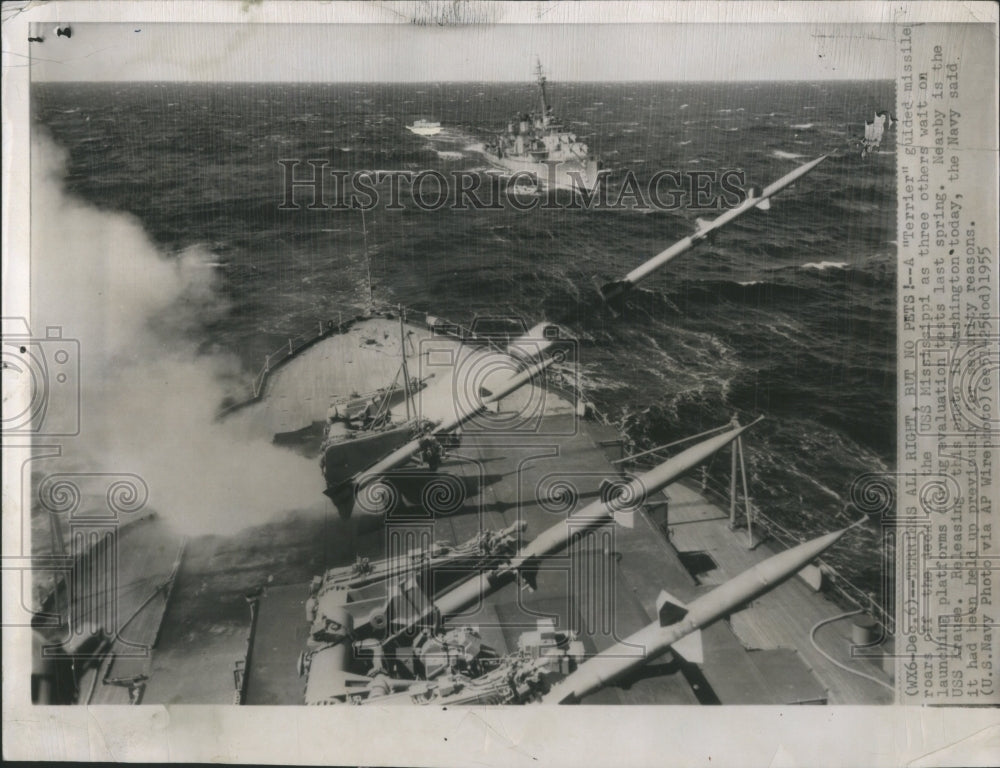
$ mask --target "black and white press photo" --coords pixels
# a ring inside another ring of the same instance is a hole
[[[446,765],[627,761],[688,764],[846,764],[896,765],[962,743],[962,760],[979,765],[995,737],[976,719],[998,700],[994,621],[997,395],[995,7],[982,4],[939,25],[914,6],[791,4],[754,13],[753,4],[463,3],[75,4],[4,9],[5,153],[3,365],[4,517],[4,693],[22,720],[3,720],[11,758]],[[900,743],[921,708],[959,726]],[[62,746],[38,738],[45,725],[70,728]]]

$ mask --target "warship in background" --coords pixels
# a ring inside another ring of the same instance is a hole
[[[540,61],[536,61],[535,75],[539,90],[539,111],[519,114],[510,120],[505,131],[487,141],[483,147],[483,153],[491,164],[512,174],[528,172],[539,184],[568,189],[592,190],[599,181],[600,162],[590,151],[587,145],[565,127],[549,104],[546,89],[547,81],[543,73]]]
[[[753,425],[727,424],[670,445],[627,456],[625,438],[589,400],[576,375],[578,352],[572,333],[557,323],[481,317],[468,328],[398,306],[319,326],[268,357],[249,398],[223,414],[247,432],[320,459],[328,499],[293,518],[217,538],[174,540],[153,520],[125,529],[81,557],[80,580],[56,589],[48,608],[65,620],[38,631],[53,643],[69,629],[73,641],[40,661],[32,677],[36,700],[63,703],[419,704],[478,703],[891,703],[893,696],[891,619],[847,578],[816,559],[843,534],[841,530],[801,543],[750,503],[741,443]],[[617,280],[604,285],[593,300],[618,316],[635,285],[739,216],[770,207],[771,198],[823,162],[823,157],[801,166]],[[86,579],[111,546],[128,554],[96,605]],[[725,450],[732,461],[729,489],[714,489],[699,468]],[[110,631],[98,622],[112,603],[122,620]],[[154,555],[143,555],[143,538],[158,542]]]

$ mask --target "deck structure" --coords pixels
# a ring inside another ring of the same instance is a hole
[[[880,645],[854,646],[851,610],[837,604],[801,579],[794,579],[775,591],[757,598],[753,604],[729,618],[732,630],[747,649],[778,648],[794,649],[814,672],[827,690],[830,704],[893,703],[892,677],[885,672]],[[750,548],[746,530],[730,530],[728,513],[706,499],[694,483],[678,482],[666,489],[669,497],[667,528],[671,542],[688,561],[700,561],[702,565],[697,576],[700,583],[718,585],[776,552],[767,541]],[[824,653],[834,658],[843,668],[831,663]]]
[[[465,426],[460,446],[448,452],[440,469],[455,481],[462,497],[431,515],[421,500],[427,469],[413,466],[414,479],[385,526],[371,518],[340,519],[331,502],[317,492],[316,503],[304,509],[276,510],[273,522],[219,536],[193,538],[187,544],[148,669],[142,703],[231,703],[236,689],[246,704],[300,704],[304,686],[295,666],[308,634],[305,606],[310,579],[328,568],[349,564],[359,556],[378,558],[416,542],[460,543],[481,532],[525,521],[522,545],[599,495],[602,483],[621,477],[613,458],[621,457],[621,438],[555,377],[545,386],[533,384],[501,401],[488,419]],[[511,582],[448,623],[478,625],[484,642],[502,654],[515,649],[519,633],[534,629],[539,619],[554,619],[558,628],[575,630],[589,653],[602,651],[652,621],[661,588],[686,602],[768,556],[764,546],[750,552],[729,528],[727,514],[690,485],[676,483],[635,513],[632,528],[609,525],[581,531],[567,550],[549,559],[522,585]],[[873,703],[891,700],[891,691],[840,669],[809,642],[813,623],[844,611],[794,578],[727,620],[719,620],[704,632],[705,658],[701,666],[669,654],[586,699],[586,703],[681,704],[708,703]],[[266,378],[261,398],[226,417],[235,433],[254,439],[299,432],[310,440],[310,427],[324,422],[331,398],[361,395],[394,380],[405,348],[412,376],[433,368],[436,377],[426,390],[428,410],[438,410],[447,402],[449,366],[430,359],[433,349],[454,350],[451,366],[459,365],[469,347],[408,322],[401,336],[398,318],[376,318],[323,338],[289,359]],[[851,623],[832,623],[817,632],[817,643],[836,658],[852,664],[843,638]],[[865,662],[867,673],[878,674],[878,663]]]

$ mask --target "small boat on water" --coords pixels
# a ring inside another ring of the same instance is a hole
[[[442,127],[440,122],[418,119],[411,125],[405,127],[415,134],[421,136],[433,136],[441,133]]]

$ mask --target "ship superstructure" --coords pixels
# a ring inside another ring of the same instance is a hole
[[[482,151],[490,163],[513,174],[519,173],[530,174],[532,180],[540,184],[569,189],[591,190],[599,181],[600,162],[591,152],[588,146],[558,118],[549,102],[546,87],[547,83],[540,61],[536,61],[535,75],[539,91],[539,105],[537,110],[518,114],[510,119],[504,131],[486,142]]]

